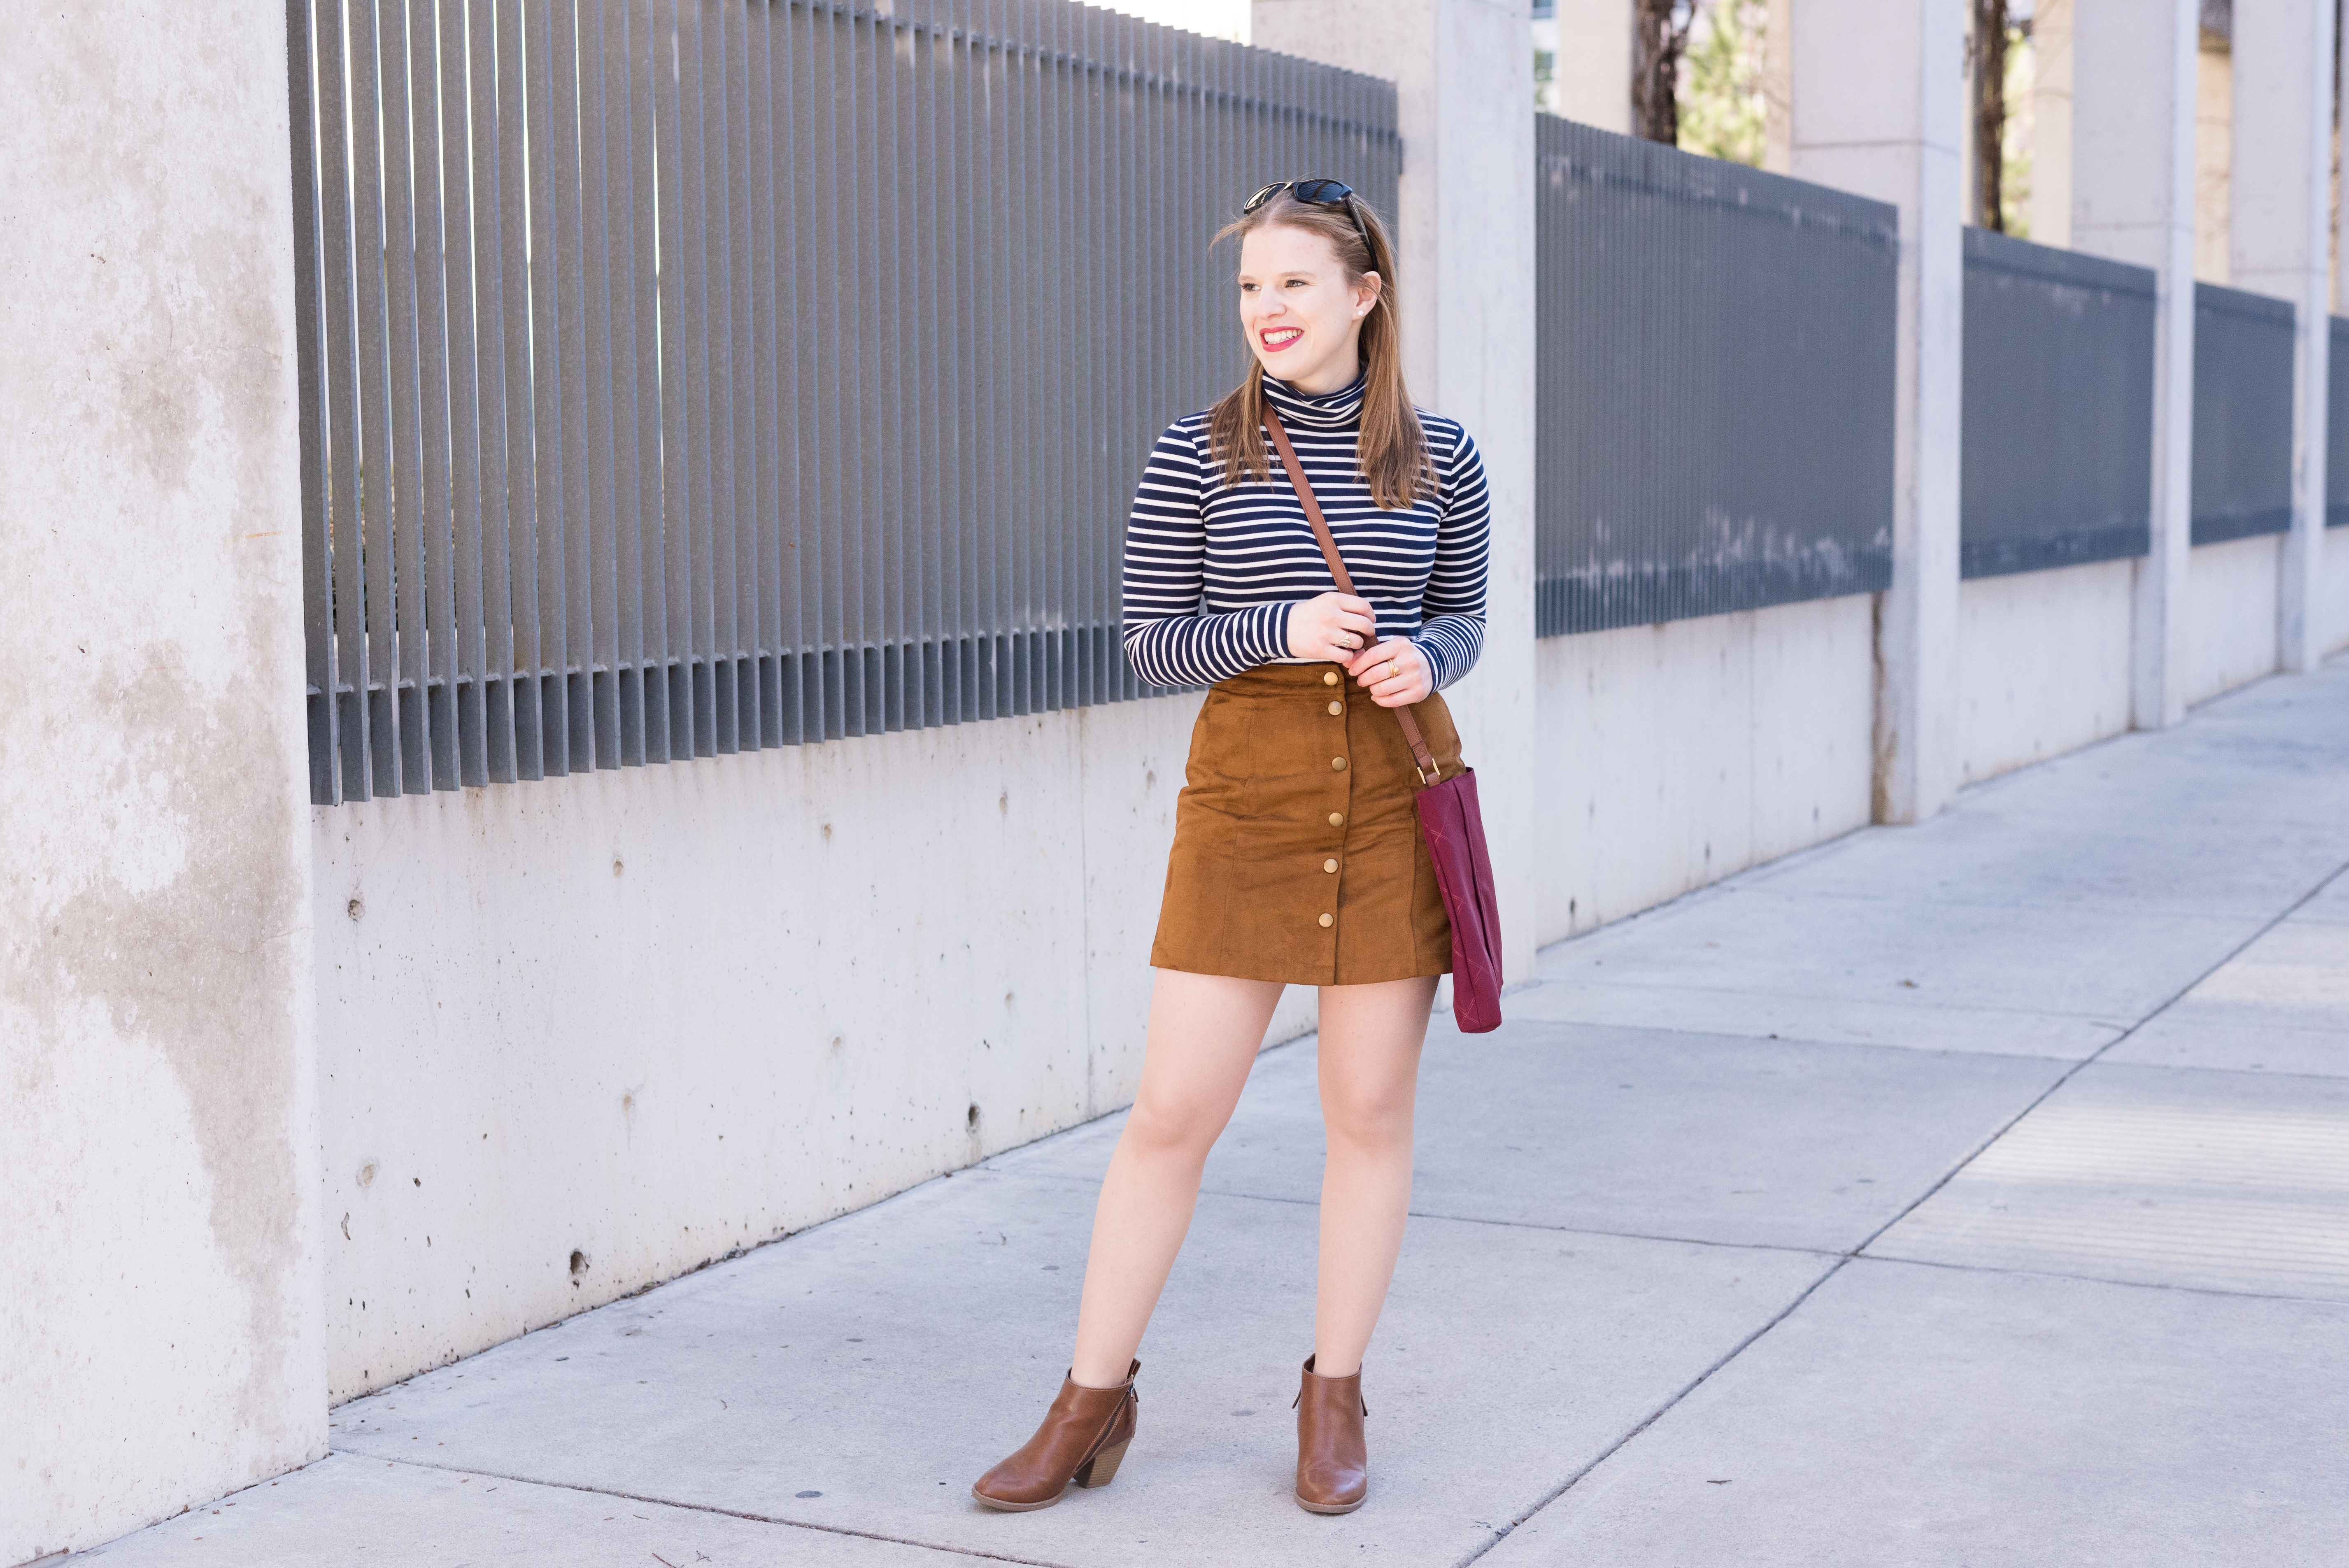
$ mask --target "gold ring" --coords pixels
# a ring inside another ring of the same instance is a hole
[[[1390,659],[1387,665],[1389,677],[1393,679],[1398,674],[1398,667],[1395,660]]]

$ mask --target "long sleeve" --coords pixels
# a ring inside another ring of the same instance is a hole
[[[1454,425],[1455,438],[1448,455],[1439,460],[1443,503],[1433,566],[1422,601],[1423,623],[1413,641],[1429,661],[1437,690],[1449,686],[1471,671],[1480,656],[1485,636],[1489,542],[1489,498],[1480,456],[1464,429]]]
[[[1202,507],[1206,466],[1189,421],[1178,421],[1164,431],[1154,448],[1137,489],[1125,536],[1122,589],[1123,646],[1142,680],[1163,688],[1210,685],[1286,655],[1288,603],[1267,603],[1225,614],[1202,614],[1206,562],[1206,531]]]

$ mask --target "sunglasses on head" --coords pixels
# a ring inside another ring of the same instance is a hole
[[[1280,191],[1288,191],[1299,202],[1345,211],[1363,240],[1366,253],[1375,258],[1376,253],[1363,219],[1355,205],[1355,192],[1346,184],[1335,179],[1319,178],[1276,182],[1260,189],[1244,204],[1243,213],[1253,213]]]

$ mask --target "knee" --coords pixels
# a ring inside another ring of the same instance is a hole
[[[1121,1139],[1140,1152],[1152,1155],[1204,1157],[1219,1134],[1224,1119],[1215,1108],[1177,1099],[1145,1096],[1135,1102]]]
[[[1399,1149],[1408,1150],[1413,1139],[1413,1108],[1410,1095],[1325,1095],[1323,1104],[1325,1129],[1330,1145],[1361,1152],[1388,1153]]]

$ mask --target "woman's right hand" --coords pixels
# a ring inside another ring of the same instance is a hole
[[[1343,662],[1377,641],[1374,612],[1370,603],[1357,596],[1332,591],[1294,604],[1288,619],[1288,651],[1294,657],[1313,662]]]

